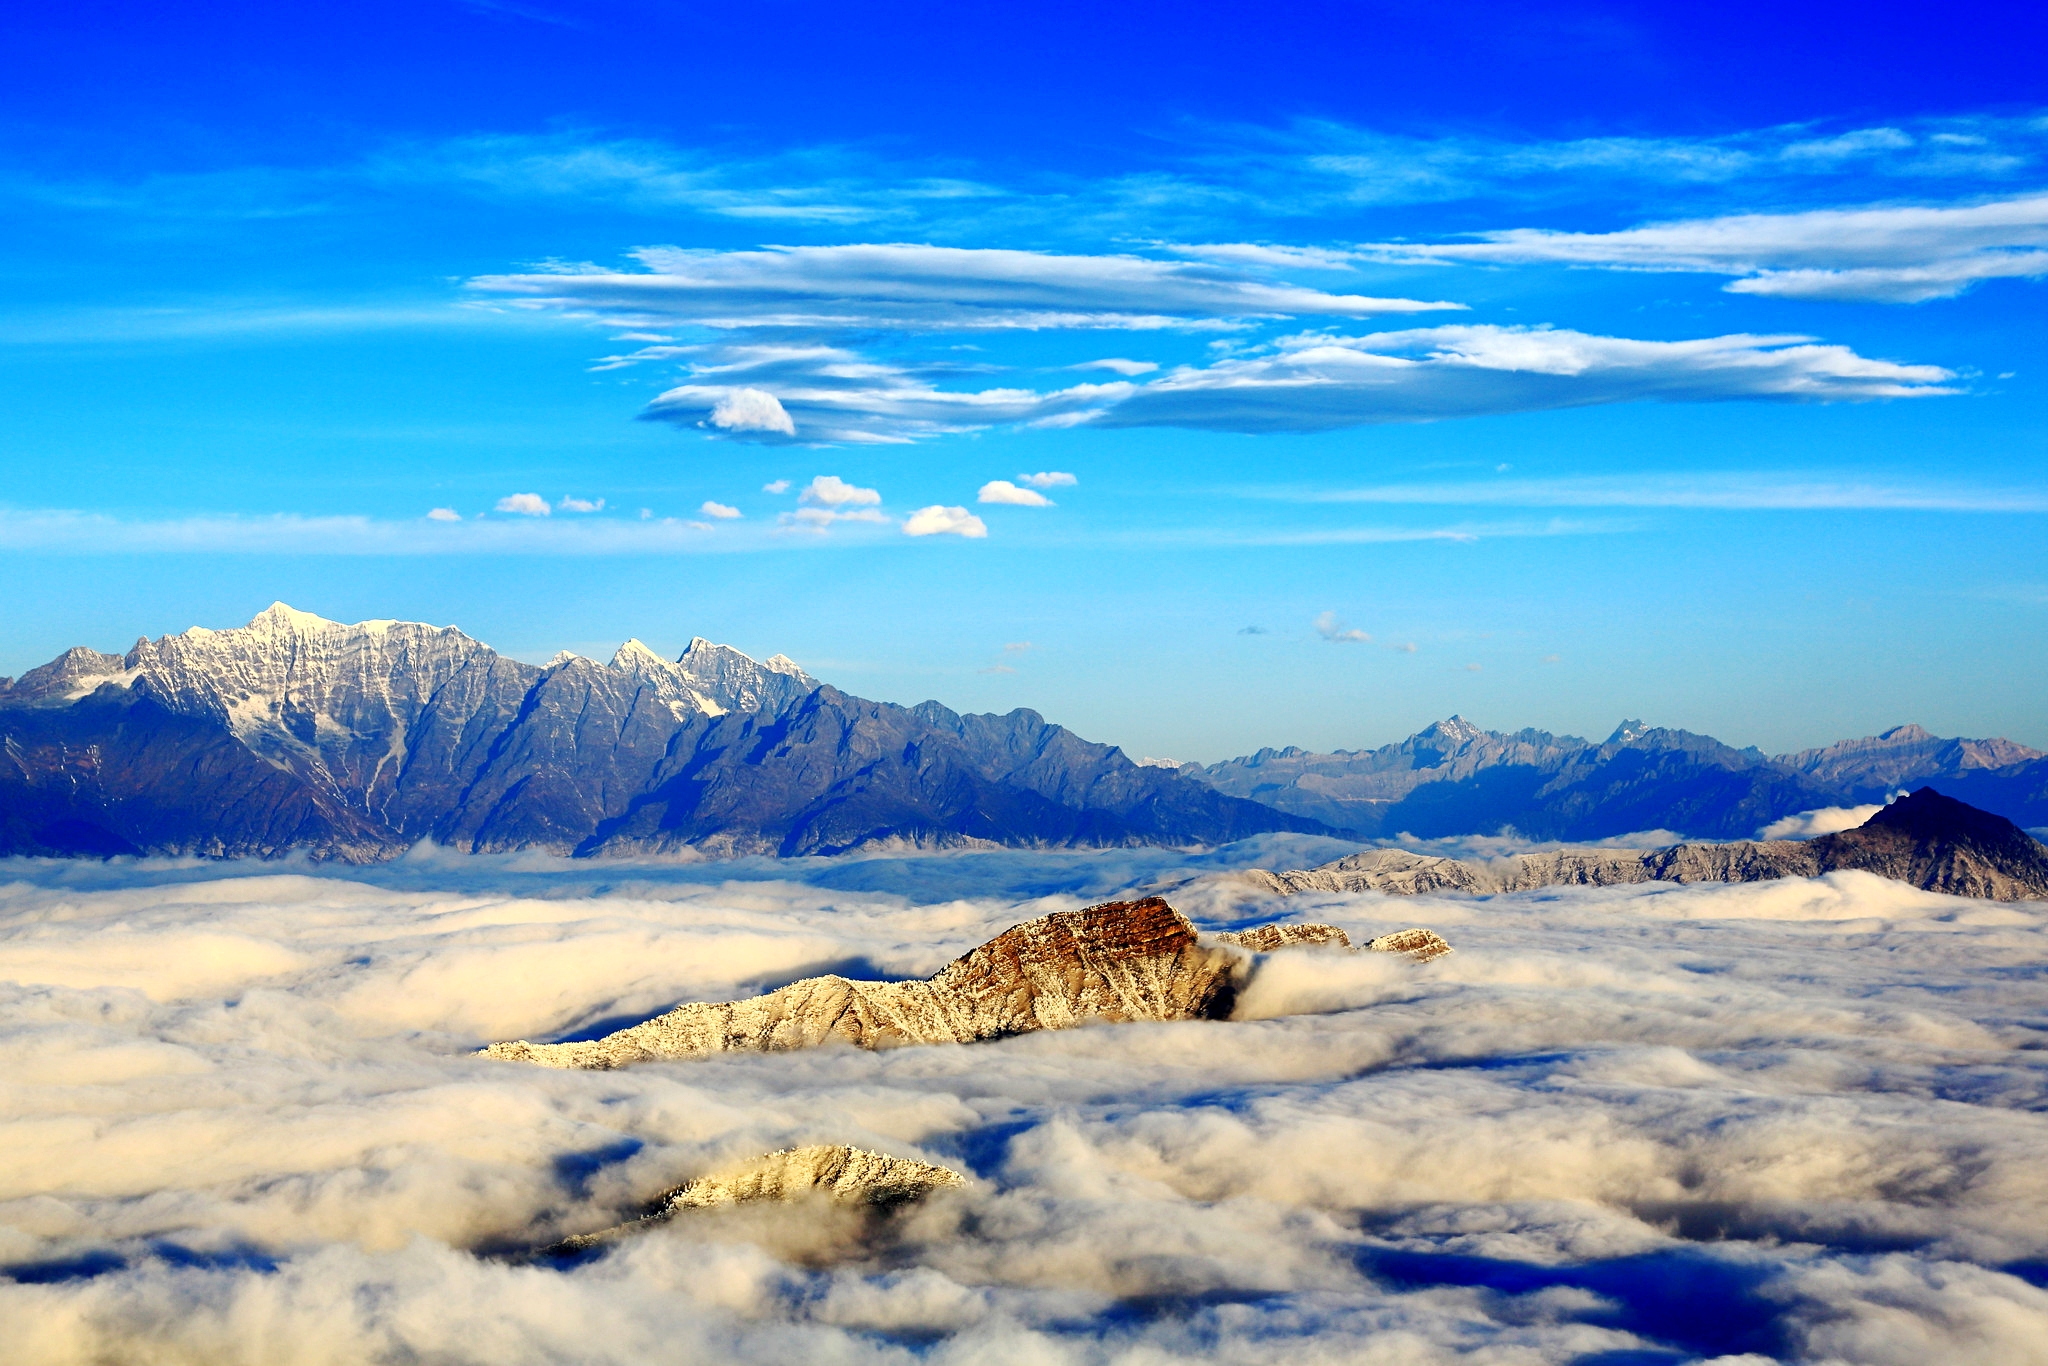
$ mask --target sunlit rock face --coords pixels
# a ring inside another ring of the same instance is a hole
[[[557,1044],[499,1043],[484,1051],[488,1056],[558,1067],[609,1068],[649,1059],[694,1057],[723,1052],[778,1052],[839,1041],[871,1050],[909,1044],[965,1043],[1045,1029],[1067,1028],[1086,1021],[1160,1021],[1227,1017],[1235,996],[1236,971],[1246,956],[1232,948],[1203,946],[1193,925],[1163,900],[1154,898],[1058,913],[1011,928],[923,981],[864,982],[833,976],[805,979],[750,1001],[685,1004],[653,1020],[591,1042]]]
[[[559,1256],[585,1252],[638,1233],[647,1232],[689,1211],[715,1209],[758,1202],[785,1203],[821,1197],[831,1204],[887,1211],[920,1201],[938,1190],[965,1186],[967,1178],[950,1168],[845,1145],[808,1145],[773,1152],[693,1180],[660,1196],[642,1218],[589,1234],[572,1236],[543,1250],[546,1255]]]
[[[1203,939],[1189,921],[1160,897],[1058,913],[1013,927],[922,981],[866,982],[831,976],[804,979],[766,995],[737,1002],[684,1004],[657,1018],[594,1041],[548,1044],[517,1041],[492,1044],[484,1056],[560,1068],[608,1069],[646,1060],[697,1057],[726,1052],[780,1052],[840,1042],[871,1050],[911,1044],[966,1043],[1086,1023],[1228,1019],[1252,955],[1295,946],[1351,946],[1345,931],[1329,925],[1270,925]],[[1374,941],[1367,947],[1425,961],[1451,950],[1428,930],[1409,930]]]
[[[1560,885],[1621,885],[1652,882],[1749,882],[1850,870],[1867,872],[1932,891],[1999,901],[2048,899],[2048,849],[2009,821],[1924,788],[1879,811],[1860,827],[1810,840],[1741,841],[1722,844],[1681,844],[1654,850],[1561,850],[1479,862],[1427,856],[1403,850],[1381,850],[1352,855],[1314,869],[1245,874],[1256,886],[1281,893],[1374,891],[1404,895],[1455,892],[1486,895]]]

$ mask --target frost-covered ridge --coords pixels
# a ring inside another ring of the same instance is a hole
[[[785,707],[818,685],[784,656],[765,666],[737,650],[697,638],[680,661],[666,661],[636,640],[626,642],[607,666],[565,653],[543,668],[508,658],[453,627],[383,619],[344,624],[277,602],[242,627],[222,630],[194,627],[180,634],[138,641],[124,658],[77,648],[21,680],[46,702],[73,701],[108,683],[138,688],[173,713],[216,721],[260,757],[307,780],[343,804],[410,833],[418,827],[413,808],[436,807],[508,724],[580,690],[574,710],[601,729],[608,714],[622,732],[635,714],[657,706],[667,728],[692,718]]]
[[[391,620],[341,624],[277,603],[243,627],[144,639],[123,657],[77,649],[0,690],[0,854],[273,853],[301,847],[348,859],[389,858],[424,839],[477,852],[535,848],[578,854],[800,854],[907,843],[916,847],[1002,844],[1207,843],[1307,824],[1163,770],[1137,768],[1112,747],[1087,743],[1031,712],[964,718],[933,702],[912,709],[848,696],[820,684],[784,655],[763,661],[699,637],[672,661],[629,639],[605,663],[566,651],[540,666],[510,658],[454,628]]]

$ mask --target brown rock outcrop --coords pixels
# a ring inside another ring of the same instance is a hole
[[[807,1048],[836,1040],[871,1049],[922,1043],[964,1043],[1051,1028],[1068,1028],[1088,1020],[1151,1021],[1226,1018],[1234,1002],[1239,956],[1227,949],[1202,945],[1194,926],[1160,898],[1058,913],[1011,928],[923,981],[865,982],[832,976],[804,979],[761,997],[730,1003],[693,1003],[593,1042],[561,1044],[499,1043],[483,1051],[489,1056],[556,1067],[609,1068],[649,1059],[693,1057],[732,1051],[769,1052]]]
[[[835,1204],[886,1211],[921,1200],[937,1190],[964,1186],[967,1178],[950,1168],[843,1145],[810,1145],[776,1151],[686,1183],[658,1197],[641,1218],[593,1233],[573,1236],[544,1249],[542,1256],[561,1256],[583,1252],[666,1223],[686,1211],[719,1208],[754,1202],[789,1202],[820,1194]]]
[[[690,1058],[728,1052],[777,1052],[842,1042],[871,1050],[910,1044],[965,1043],[1096,1022],[1172,1021],[1228,1018],[1252,954],[1298,945],[1332,943],[1350,948],[1348,936],[1335,926],[1272,925],[1203,940],[1193,925],[1162,899],[1151,898],[1059,913],[1013,927],[921,981],[868,982],[830,976],[805,979],[759,997],[727,1003],[690,1003],[595,1041],[549,1044],[498,1042],[481,1051],[488,1057],[560,1068],[607,1069],[647,1060]],[[1406,931],[1367,946],[1425,961],[1450,949],[1428,931]]]

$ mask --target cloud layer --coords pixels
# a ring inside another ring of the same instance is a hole
[[[1730,292],[1795,298],[1911,303],[1952,296],[1979,281],[1998,278],[2040,278],[2048,273],[2048,194],[1964,205],[1919,205],[1746,214],[1654,224],[1605,234],[1523,229],[1482,233],[1478,242],[1386,245],[1371,251],[1384,259],[1507,264],[1556,263],[1642,270],[1691,271],[1740,276],[1726,287]]]
[[[1736,887],[1551,891],[1485,903],[1334,897],[1262,905],[1163,851],[595,869],[538,858],[456,859],[428,852],[348,878],[218,866],[14,864],[0,893],[0,1019],[11,1061],[0,1121],[0,1310],[22,1355],[55,1364],[138,1357],[223,1362],[785,1360],[942,1363],[1299,1360],[1572,1362],[1592,1358],[2036,1361],[2048,1305],[2031,1272],[2048,1253],[2048,1133],[2026,1020],[2042,1012],[2043,910],[1938,897],[1861,875]],[[1230,1023],[1091,1028],[966,1047],[749,1056],[585,1075],[484,1063],[466,1051],[489,1037],[585,1032],[689,998],[722,998],[853,961],[884,975],[921,975],[1010,923],[1148,882],[1214,926],[1285,913],[1336,920],[1358,935],[1429,923],[1460,948],[1430,968],[1309,953],[1268,960]],[[580,1266],[514,1265],[478,1254],[606,1225],[654,1193],[739,1156],[804,1141],[853,1142],[968,1169],[976,1185],[872,1233],[809,1210],[681,1221]],[[1311,853],[1264,847],[1241,856],[1297,863]]]
[[[635,328],[702,326],[724,330],[760,328],[839,334],[881,328],[927,331],[1209,327],[1241,318],[1314,316],[1357,317],[1460,308],[1457,303],[1341,294],[1266,280],[1205,262],[896,243],[873,243],[721,252],[655,246],[632,253],[643,269],[627,273],[590,266],[479,277],[470,283],[478,293],[527,308],[590,315]]]
[[[735,391],[772,389],[793,430],[729,428],[722,434],[760,439],[863,443],[899,442],[1002,425],[1201,428],[1243,432],[1295,432],[1639,401],[1696,402],[1743,400],[1822,402],[1934,396],[1958,392],[1948,369],[1875,359],[1807,337],[1737,334],[1677,341],[1648,341],[1556,329],[1472,324],[1356,335],[1301,333],[1204,366],[1181,366],[1146,382],[1114,381],[1043,391],[1021,388],[943,389],[936,373],[869,361],[839,347],[758,345],[717,349],[717,363],[697,366],[700,377],[728,382],[680,385],[655,399],[647,416],[701,427]]]

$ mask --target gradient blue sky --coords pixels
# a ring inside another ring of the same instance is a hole
[[[1316,4],[1224,8],[491,2],[293,6],[79,4],[9,12],[0,49],[0,672],[17,673],[70,645],[242,622],[276,598],[325,615],[449,621],[520,657],[608,652],[629,635],[672,653],[696,633],[798,661],[863,696],[992,711],[1024,705],[1137,753],[1212,760],[1267,744],[1376,745],[1446,715],[1602,736],[1626,715],[1783,750],[1908,722],[2048,746],[2048,418],[2042,386],[2048,231],[2048,26],[2038,5],[1786,6]],[[1043,507],[981,500],[988,484],[1048,472]]]

